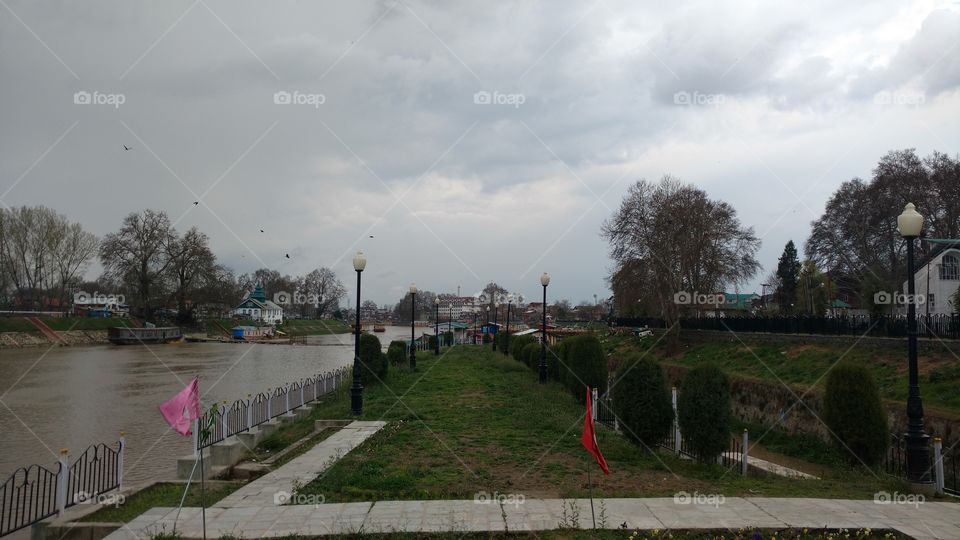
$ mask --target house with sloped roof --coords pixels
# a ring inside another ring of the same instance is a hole
[[[949,315],[960,311],[960,306],[953,305],[952,301],[957,290],[960,286],[960,240],[926,240],[933,244],[933,249],[919,261],[914,275],[915,285],[915,291],[918,296],[916,309],[917,315]],[[901,289],[906,296],[908,288],[905,280]],[[906,313],[906,306],[898,306],[899,312]]]
[[[261,283],[258,281],[254,289],[232,312],[235,317],[246,318],[261,322],[270,325],[282,324],[283,320],[283,308],[266,298],[266,294]]]

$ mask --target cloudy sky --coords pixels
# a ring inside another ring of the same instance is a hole
[[[208,234],[220,259],[240,273],[267,266],[292,275],[330,265],[353,287],[351,256],[360,248],[368,254],[364,298],[394,303],[411,281],[431,291],[473,293],[491,279],[528,296],[539,294],[538,274],[552,273],[551,295],[577,301],[605,295],[610,260],[598,230],[633,181],[673,174],[730,203],[764,241],[760,256],[766,270],[745,288],[756,291],[789,238],[802,245],[810,225],[840,181],[869,173],[886,150],[913,147],[923,156],[935,149],[956,155],[960,135],[960,3],[949,1],[663,3],[609,0],[578,2],[443,2],[439,1],[253,2],[198,0],[151,2],[47,2],[0,0],[0,202],[7,206],[46,204],[100,235],[116,230],[125,214],[149,208],[166,210],[181,231],[195,225]]]

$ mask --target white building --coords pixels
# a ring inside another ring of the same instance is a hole
[[[952,244],[938,245],[931,256],[921,263],[914,275],[916,294],[924,296],[924,304],[917,304],[917,315],[941,315],[950,314],[960,311],[960,306],[953,306],[951,302],[960,284],[960,242]],[[906,294],[908,284],[904,281],[902,291]]]
[[[469,314],[472,318],[472,314],[478,312],[479,306],[476,298],[472,297],[460,297],[455,296],[449,297],[441,298],[439,307],[441,320],[445,320],[450,317],[454,320],[459,320]]]
[[[234,316],[251,319],[257,321],[270,325],[282,324],[283,320],[283,309],[278,305],[267,299],[261,283],[258,282],[252,292],[232,312]]]

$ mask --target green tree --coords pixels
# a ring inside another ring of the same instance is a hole
[[[727,377],[717,366],[706,364],[697,367],[688,372],[681,385],[679,394],[677,411],[680,428],[684,438],[695,454],[704,461],[711,462],[728,448],[730,437],[730,424],[731,408],[729,382]]]
[[[611,390],[614,410],[620,423],[625,427],[624,432],[627,438],[650,449],[669,434],[674,418],[671,395],[667,387],[660,365],[652,360],[634,357],[626,361],[618,373],[617,383]]]
[[[779,260],[776,274],[779,281],[779,287],[777,292],[778,302],[781,312],[788,313],[792,312],[792,305],[797,294],[797,289],[801,267],[798,257],[797,250],[791,239],[785,246],[784,250]]]
[[[848,362],[842,362],[831,370],[827,377],[823,401],[823,419],[834,435],[837,445],[852,452],[851,461],[857,462],[854,457],[868,465],[877,465],[885,454],[889,441],[889,429],[877,386],[871,371],[864,366]]]

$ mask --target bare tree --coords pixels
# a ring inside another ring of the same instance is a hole
[[[631,186],[618,211],[603,224],[602,234],[610,244],[612,258],[617,268],[612,274],[621,278],[616,288],[625,287],[624,280],[635,279],[641,284],[638,290],[647,298],[647,302],[658,305],[675,339],[680,334],[675,324],[682,309],[696,307],[677,303],[678,293],[686,293],[690,298],[694,293],[713,294],[728,286],[734,286],[753,277],[760,268],[755,256],[760,244],[752,229],[741,225],[734,209],[725,202],[710,200],[704,191],[666,175],[659,183],[655,184],[642,180]],[[630,272],[620,274],[625,268]]]
[[[153,302],[163,293],[164,279],[171,261],[168,249],[176,237],[166,212],[157,212],[149,209],[139,214],[131,213],[124,219],[120,230],[105,237],[100,247],[100,259],[108,275],[123,283],[134,292],[136,299],[135,307],[140,315],[147,319],[152,318]]]
[[[307,299],[309,304],[314,306],[316,318],[323,318],[337,308],[340,300],[346,293],[346,288],[331,269],[325,267],[321,267],[310,272],[298,280],[298,296]]]
[[[172,235],[166,247],[166,256],[169,261],[169,271],[173,290],[172,294],[177,304],[177,320],[181,323],[186,323],[193,320],[193,311],[196,306],[195,297],[199,289],[217,277],[216,259],[209,247],[209,238],[194,226],[186,232],[180,239]]]

